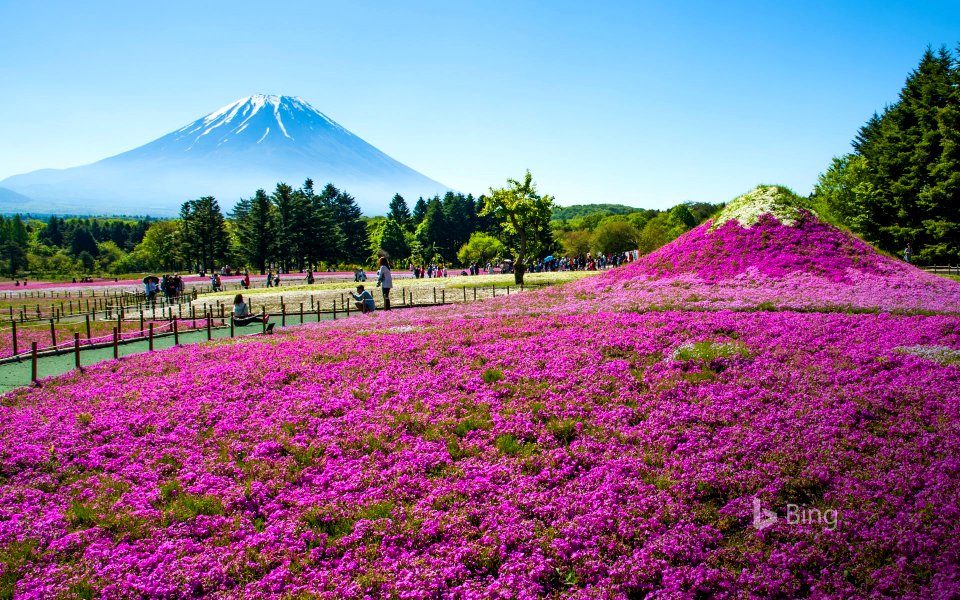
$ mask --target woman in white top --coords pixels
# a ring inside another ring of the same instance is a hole
[[[390,310],[390,302],[389,295],[392,288],[392,275],[386,257],[379,257],[379,266],[377,280],[377,285],[381,288],[383,296],[384,308],[386,310]]]

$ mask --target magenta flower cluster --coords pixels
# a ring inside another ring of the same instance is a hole
[[[462,306],[376,314],[282,330],[274,336],[192,346],[115,361],[0,398],[0,592],[27,599],[78,596],[110,598],[407,598],[956,597],[960,590],[960,368],[902,348],[960,348],[958,315],[783,310],[808,293],[835,308],[843,286],[858,286],[857,264],[778,272],[757,264],[703,271],[677,257],[672,276],[659,266],[663,253],[647,262],[564,287]],[[750,310],[735,290],[792,279],[797,287],[778,290],[776,310]],[[883,257],[866,257],[867,274],[897,286],[918,278],[910,268],[887,272]],[[710,303],[684,299],[720,283],[737,310],[705,310]],[[674,281],[683,292],[649,310],[632,303],[639,287],[648,301]],[[717,235],[735,242],[736,233],[726,226],[715,232],[697,231],[678,243],[677,249]],[[757,525],[755,505],[778,514],[775,522]]]

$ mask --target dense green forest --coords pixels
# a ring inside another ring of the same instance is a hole
[[[309,179],[299,189],[280,182],[270,194],[260,189],[225,215],[215,198],[206,197],[184,202],[179,219],[165,220],[48,217],[44,220],[20,217],[0,218],[0,265],[6,274],[68,278],[86,275],[120,275],[145,272],[208,271],[227,265],[262,272],[269,268],[297,271],[372,265],[384,254],[400,265],[433,263],[460,266],[514,257],[519,244],[517,232],[483,208],[486,198],[450,192],[441,197],[418,198],[412,209],[401,195],[393,196],[387,216],[363,217],[352,195],[329,184],[317,191]],[[673,239],[710,216],[720,205],[687,203],[666,211],[635,209],[612,204],[561,208],[548,211],[545,218],[528,224],[530,257],[534,261],[549,254],[574,257],[590,254],[612,254],[638,249],[646,253]]]
[[[910,243],[916,261],[923,264],[960,264],[960,66],[958,56],[943,48],[938,51],[927,49],[915,70],[909,74],[896,102],[870,118],[860,129],[852,143],[853,152],[834,159],[828,170],[820,176],[814,195],[819,205],[827,207],[833,218],[884,250],[899,254]]]

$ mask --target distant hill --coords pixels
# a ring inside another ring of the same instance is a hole
[[[38,213],[45,212],[46,208],[45,203],[37,201],[27,196],[6,188],[0,187],[0,214],[15,214]]]
[[[552,220],[570,220],[576,218],[598,213],[613,214],[627,214],[639,211],[643,209],[628,206],[619,204],[591,204],[587,205],[574,205],[567,207],[558,206],[554,208]]]
[[[297,97],[254,95],[232,103],[146,145],[88,165],[66,169],[45,169],[7,178],[0,185],[43,203],[30,211],[78,214],[147,214],[155,216],[175,216],[185,200],[214,195],[226,212],[241,198],[253,196],[258,188],[272,190],[279,181],[298,186],[310,177],[319,188],[329,182],[353,195],[366,214],[384,214],[395,192],[410,198],[442,194],[450,188],[417,172],[375,148]]]

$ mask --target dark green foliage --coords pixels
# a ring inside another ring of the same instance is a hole
[[[414,207],[411,217],[412,218],[411,227],[414,229],[421,224],[427,212],[427,202],[423,197],[419,197]]]
[[[936,52],[928,48],[918,66],[908,77],[896,103],[870,118],[860,129],[852,143],[855,152],[835,160],[816,185],[815,196],[839,221],[886,251],[900,254],[907,243],[911,243],[918,263],[960,263],[960,70],[955,56],[944,48]]]
[[[320,195],[320,201],[329,207],[332,219],[340,233],[342,241],[338,247],[337,259],[342,262],[354,264],[363,264],[367,256],[368,241],[366,225],[362,217],[362,213],[354,198],[346,192],[339,190],[331,184],[326,184]]]
[[[260,188],[252,199],[241,199],[230,214],[236,225],[236,235],[238,247],[237,254],[244,263],[252,266],[263,274],[267,266],[274,258],[278,249],[277,237],[279,226],[275,208],[264,190]]]
[[[412,231],[413,219],[409,209],[405,200],[400,194],[395,194],[389,205],[389,210],[386,217],[393,220],[406,230]]]
[[[229,246],[229,240],[225,220],[218,203],[213,197],[208,196],[195,200],[187,201],[182,205],[180,219],[181,231],[184,253],[190,265],[200,270],[210,271],[225,264]]]

